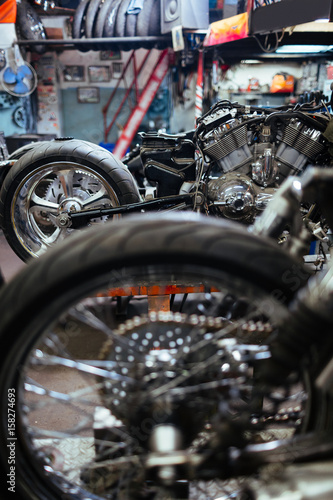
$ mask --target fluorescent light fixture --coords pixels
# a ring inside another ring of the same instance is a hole
[[[241,64],[259,64],[263,61],[261,61],[257,59],[243,59],[245,60],[241,60]]]
[[[283,54],[283,53],[288,54],[293,53],[302,54],[311,53],[311,54],[329,51],[330,50],[332,50],[333,46],[331,45],[286,45],[279,47],[276,51],[276,53]]]

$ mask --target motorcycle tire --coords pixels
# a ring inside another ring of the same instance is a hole
[[[223,368],[230,378],[236,377],[230,393],[224,391],[219,405],[219,390],[205,391],[201,384],[227,375],[219,375],[226,345],[234,345],[226,336],[226,328],[235,321],[237,327],[248,326],[249,317],[268,317],[273,324],[284,311],[306,273],[303,267],[269,241],[250,235],[242,226],[201,216],[174,215],[135,216],[84,231],[54,247],[39,259],[30,262],[0,293],[1,314],[0,319],[0,399],[3,409],[15,404],[16,416],[15,427],[8,419],[12,411],[3,411],[1,422],[1,465],[4,478],[8,472],[8,457],[15,453],[16,498],[40,500],[79,499],[125,499],[152,498],[162,488],[154,475],[145,480],[148,438],[154,427],[169,423],[172,398],[176,398],[172,411],[177,412],[180,405],[185,412],[183,424],[179,423],[181,432],[192,439],[208,421],[214,423],[214,415],[237,400],[237,385],[245,375],[245,364],[239,366],[243,374],[238,381],[237,349],[232,370],[225,360]],[[186,300],[174,301],[175,310],[168,312],[157,302],[147,317],[147,297],[138,296],[138,286],[161,286],[162,297],[173,292],[163,287],[191,285],[193,293],[184,294]],[[133,311],[121,307],[120,294],[132,294]],[[169,483],[167,498],[185,498],[174,493]],[[220,323],[222,312],[232,322]],[[218,365],[209,371],[216,353]],[[103,417],[97,421],[96,412],[102,409]],[[231,433],[226,441],[232,447]],[[217,398],[216,404],[209,405],[211,399]],[[96,427],[103,426],[104,436]],[[237,410],[230,418],[236,420]],[[163,407],[165,390],[168,395]],[[244,421],[242,405],[240,419]]]
[[[79,39],[85,36],[85,19],[86,15],[89,5],[90,0],[81,0],[76,10],[74,15],[72,31],[74,40],[75,39]]]
[[[156,0],[146,0],[141,11],[138,15],[136,30],[136,35],[138,36],[145,37],[149,36],[149,32],[150,20],[152,11],[155,1]]]
[[[19,39],[30,40],[40,40],[42,41],[47,39],[46,33],[42,22],[39,16],[32,5],[31,5],[25,0],[21,0],[23,1],[17,3],[17,13],[16,28]],[[43,54],[46,50],[45,45],[34,45],[31,50],[40,54]]]
[[[107,13],[113,0],[105,0],[98,13],[97,16],[96,22],[94,28],[94,33],[93,31],[94,38],[102,38],[104,35],[104,25]]]
[[[115,36],[115,29],[117,17],[118,12],[122,2],[122,0],[114,0],[110,5],[104,21],[104,25],[103,36],[108,37],[106,38],[111,38]]]
[[[98,12],[101,7],[104,4],[99,0],[90,0],[89,5],[87,11],[85,22],[85,34],[87,38],[93,38],[94,36],[94,26],[97,19]]]
[[[148,32],[149,36],[157,36],[161,34],[161,9],[159,0],[155,0],[153,4],[152,9],[150,16],[149,26],[149,30]]]
[[[74,15],[72,31],[73,33],[73,38],[76,39],[86,38],[85,27],[86,18],[90,0],[81,0],[76,10]],[[78,44],[76,49],[82,52],[88,52],[92,48],[90,44],[89,45],[85,44]]]
[[[38,146],[43,142],[43,143],[46,141],[38,141],[36,142],[32,142],[23,146],[20,147],[14,151],[10,154],[8,159],[11,160],[17,160],[22,156],[33,149],[34,147]]]
[[[140,201],[140,196],[134,179],[126,167],[107,150],[86,141],[71,139],[61,139],[37,144],[20,158],[10,170],[5,179],[0,192],[0,223],[9,244],[19,257],[24,261],[39,256],[50,246],[71,234],[73,230],[54,226],[51,215],[71,207],[81,207],[116,206]],[[106,219],[100,218],[94,222],[100,222]]]
[[[127,14],[126,14],[130,1],[126,0],[125,1],[123,0],[118,10],[117,15],[115,26],[114,36],[117,37],[124,37],[125,35],[125,30]]]
[[[126,13],[126,17],[125,36],[128,37],[132,37],[136,36],[136,27],[138,14],[130,14]],[[129,6],[130,2],[130,0],[128,3]]]

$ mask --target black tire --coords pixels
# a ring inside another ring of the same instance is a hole
[[[79,39],[85,36],[85,21],[86,15],[89,5],[90,0],[81,0],[81,1],[76,9],[74,16],[73,23],[72,33],[74,39]]]
[[[101,0],[90,0],[89,5],[86,16],[85,23],[85,32],[86,38],[93,38],[94,36],[94,28],[97,18],[99,9],[101,8],[102,4]]]
[[[81,207],[113,206],[137,202],[141,200],[134,179],[126,167],[107,150],[88,142],[74,139],[65,139],[40,143],[36,145],[16,162],[7,175],[0,191],[0,223],[9,244],[21,259],[25,261],[32,257],[37,257],[49,247],[73,232],[67,229],[63,230],[53,224],[51,214],[64,209],[65,200],[72,200],[74,206]]]
[[[130,2],[130,0],[122,0],[121,4],[118,10],[115,27],[114,36],[117,37],[124,37],[125,35],[126,18],[127,16],[126,12]]]
[[[149,36],[149,31],[150,19],[152,11],[152,10],[155,0],[145,0],[144,5],[143,3],[143,8],[139,14],[138,15],[137,23],[136,28],[136,35],[138,36],[145,37]]]
[[[72,30],[74,39],[86,38],[85,27],[86,18],[90,0],[81,0],[75,12],[73,22],[73,26]],[[88,52],[92,48],[90,44],[78,44],[77,49],[81,52]]]
[[[94,29],[94,38],[102,38],[103,36],[105,19],[111,3],[114,1],[112,0],[105,0],[98,13]]]
[[[126,16],[126,20],[125,35],[128,37],[132,37],[136,36],[136,26],[138,14],[128,14],[127,12]],[[129,5],[130,1],[128,4]]]
[[[103,36],[107,38],[111,38],[115,36],[115,29],[117,17],[118,12],[122,2],[122,0],[114,0],[110,5],[104,21],[104,25]]]
[[[46,33],[44,27],[40,18],[33,6],[29,4],[26,0],[21,0],[23,1],[17,3],[17,13],[16,28],[20,39],[29,40],[40,40],[42,41],[47,39]],[[40,54],[44,53],[46,49],[45,45],[32,45],[31,50]]]
[[[9,157],[9,160],[18,160],[22,156],[33,149],[35,147],[39,146],[42,142],[44,143],[45,141],[38,141],[36,142],[32,142],[23,146],[22,146],[11,153]]]
[[[161,15],[160,0],[155,0],[152,7],[149,24],[149,30],[148,32],[149,36],[157,36],[161,34]]]
[[[3,478],[8,472],[9,444],[14,443],[16,458],[15,468],[17,496],[24,491],[24,499],[58,500],[64,496],[69,499],[94,498],[109,498],[146,499],[155,476],[146,485],[144,498],[139,493],[143,478],[140,464],[146,464],[148,437],[154,427],[170,416],[169,410],[173,396],[177,399],[172,411],[177,413],[179,406],[185,410],[184,425],[180,426],[184,443],[206,425],[206,410],[210,421],[222,407],[209,403],[220,394],[216,389],[202,395],[195,393],[194,407],[186,403],[193,400],[182,389],[191,372],[193,390],[197,381],[220,380],[224,348],[219,342],[227,337],[225,328],[248,325],[249,317],[266,317],[274,325],[306,273],[302,266],[271,243],[252,236],[241,226],[207,218],[180,216],[138,216],[88,230],[52,249],[37,261],[33,261],[0,292],[1,313],[0,320],[0,399],[2,411],[0,448]],[[137,285],[189,285],[202,287],[190,295],[182,312],[141,314],[147,298],[137,296]],[[100,433],[94,446],[92,428],[95,421],[94,411],[101,405],[111,410],[118,423],[104,423],[104,438]],[[108,297],[114,293],[119,298],[122,291],[135,294],[135,318],[115,301]],[[238,400],[236,386],[232,385],[231,394],[223,392],[221,404],[230,407]],[[9,425],[7,409],[11,403],[15,394],[16,422],[15,433]],[[78,467],[78,474],[69,479],[63,465],[57,462],[58,453],[69,462],[71,475]],[[117,462],[113,473],[97,464],[104,458]],[[223,366],[230,379],[238,374],[238,363]],[[154,364],[154,349],[166,349],[167,357]],[[150,416],[150,410],[164,401],[166,389],[168,393],[166,408]],[[116,449],[115,455],[107,448],[98,453],[103,439]],[[79,443],[80,457],[70,458],[75,443]],[[82,458],[96,466],[90,473],[82,462]],[[211,371],[211,364],[217,353],[217,368]],[[228,433],[227,446],[232,446],[233,433]],[[130,438],[132,428],[138,430],[133,443]],[[229,314],[229,321],[220,318],[222,311]],[[218,419],[216,424],[224,428],[227,421]],[[132,463],[133,452],[143,459]],[[215,465],[214,456],[210,455],[210,470]],[[244,400],[240,417],[244,423]],[[235,412],[230,416],[234,423],[238,417]],[[96,379],[98,367],[104,370]],[[238,442],[241,427],[236,426]],[[61,445],[65,440],[67,445],[63,452]],[[81,489],[95,492],[86,494]]]

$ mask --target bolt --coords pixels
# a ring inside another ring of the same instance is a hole
[[[59,224],[62,226],[66,226],[68,221],[68,219],[67,215],[63,215],[59,217]]]
[[[163,484],[167,485],[171,485],[173,482],[175,478],[175,470],[174,466],[170,465],[168,466],[163,466],[159,469],[158,474],[159,477],[163,483]]]

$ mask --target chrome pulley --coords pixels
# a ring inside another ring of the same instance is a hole
[[[256,212],[256,190],[251,180],[245,175],[231,173],[219,177],[219,178],[210,180],[208,184],[208,196],[210,200],[212,200],[214,206],[219,213],[225,217],[237,220],[252,221],[253,218]]]

